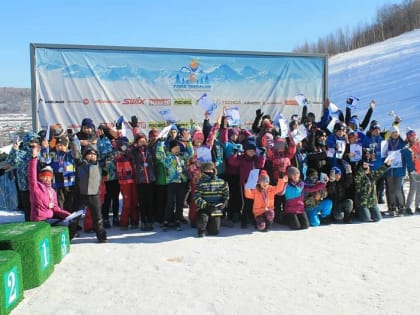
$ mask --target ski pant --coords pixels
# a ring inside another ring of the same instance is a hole
[[[227,217],[231,220],[236,217],[240,218],[239,217],[241,212],[242,204],[241,188],[239,179],[239,175],[228,174],[224,173],[223,176],[219,176],[222,178],[228,183],[229,189],[229,200],[228,205],[226,209],[227,215]]]
[[[135,183],[120,183],[120,190],[122,194],[123,200],[122,210],[119,224],[123,227],[128,227],[129,224],[133,226],[139,225],[139,209],[138,202],[139,204],[137,188]]]
[[[408,208],[411,208],[413,212],[414,211],[420,206],[420,182],[417,182],[410,174],[409,191],[406,204]],[[414,205],[413,207],[413,203],[414,201]]]
[[[289,228],[293,229],[294,230],[303,229],[307,229],[309,226],[309,221],[306,212],[302,212],[304,213],[295,213],[297,214],[292,213],[288,213],[285,215],[287,224],[288,224]]]
[[[349,217],[353,209],[353,200],[351,199],[346,199],[338,201],[334,204],[333,209],[332,211],[334,220],[338,221],[342,221],[345,217]]]
[[[261,214],[262,215],[255,216],[256,225],[258,230],[260,231],[264,231],[266,228],[270,228],[274,220],[275,213],[274,210],[266,210],[265,213]]]
[[[197,226],[198,233],[201,233],[207,230],[208,235],[218,235],[220,230],[221,222],[221,216],[211,216],[210,212],[209,212],[205,210],[199,210],[197,214],[196,226]]]
[[[68,210],[66,211],[73,212],[79,210],[79,209],[74,208],[74,197],[75,195],[74,186],[71,186],[67,187],[60,187],[56,188],[58,205],[63,209]]]
[[[358,213],[361,221],[366,222],[376,222],[381,220],[382,218],[382,216],[379,207],[376,205],[372,207],[362,207],[358,208]]]
[[[107,238],[106,232],[103,226],[103,221],[102,214],[100,208],[100,195],[98,194],[96,195],[80,195],[80,203],[85,206],[89,207],[93,222],[93,227],[96,234],[98,240],[103,240]]]
[[[105,193],[104,200],[102,206],[102,215],[104,220],[108,220],[109,218],[109,212],[111,204],[112,202],[112,209],[114,218],[118,218],[119,210],[119,202],[120,186],[118,180],[112,180],[110,181],[105,181]]]
[[[25,221],[30,221],[31,210],[30,195],[29,190],[24,190],[26,191],[19,190],[18,193],[21,205],[24,211],[24,215]]]
[[[402,189],[403,181],[403,177],[401,176],[389,176],[391,177],[386,177],[387,199],[388,204],[389,208],[390,211],[394,211],[403,209],[405,206],[404,197]]]
[[[140,219],[142,223],[153,223],[154,219],[153,211],[154,207],[153,201],[154,203],[155,183],[144,183],[142,184],[137,184],[138,197],[140,213]]]
[[[192,182],[191,181],[190,188],[190,192],[189,192],[191,196],[189,203],[189,210],[188,215],[190,222],[192,225],[195,224],[197,217],[197,206],[194,200],[193,196],[196,190],[196,183]]]
[[[165,183],[165,185],[156,184],[155,186],[154,199],[155,210],[154,215],[154,220],[160,223],[163,223],[164,219],[164,215],[167,201],[167,187],[168,187]]]
[[[332,201],[329,199],[323,199],[319,204],[319,205],[314,208],[306,208],[305,210],[308,216],[309,221],[311,226],[319,226],[320,224],[320,217],[324,218],[328,217],[331,213],[332,207]]]
[[[167,202],[164,215],[164,221],[168,222],[181,220],[183,217],[183,213],[184,199],[186,192],[186,183],[169,183],[167,191]],[[175,208],[175,213],[173,212]]]

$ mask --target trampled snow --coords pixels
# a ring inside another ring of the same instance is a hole
[[[270,233],[258,233],[254,229],[222,228],[220,237],[195,238],[196,231],[185,224],[183,231],[161,232],[157,225],[152,233],[138,230],[124,231],[114,228],[108,229],[110,242],[106,244],[96,244],[93,234],[81,233],[81,237],[73,241],[70,254],[58,265],[52,275],[39,287],[25,292],[25,298],[11,314],[244,314],[417,314],[420,307],[420,272],[420,215],[384,219],[377,223],[356,223],[348,225],[335,224],[313,228],[303,231],[291,231],[284,226],[276,225]],[[384,127],[390,126],[393,118],[388,114],[392,110],[402,117],[402,131],[409,126],[418,130],[420,113],[416,105],[420,98],[420,29],[393,39],[331,58],[329,62],[329,87],[331,100],[343,109],[346,98],[351,95],[361,98],[356,113],[363,116],[372,98],[377,102],[373,117]],[[0,212],[0,222],[21,220],[23,216]]]

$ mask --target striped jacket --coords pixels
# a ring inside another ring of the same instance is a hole
[[[217,177],[218,176],[212,177],[203,173],[197,185],[196,190],[194,193],[193,198],[199,210],[200,209],[204,209],[208,203],[214,205],[221,203],[226,204],[229,199],[229,189],[227,184],[224,180]]]

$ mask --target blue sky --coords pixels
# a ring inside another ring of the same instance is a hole
[[[0,54],[0,87],[30,87],[30,67],[29,44],[36,43],[99,45],[178,48],[289,52],[306,41],[313,42],[340,28],[351,30],[360,23],[371,23],[376,15],[377,9],[385,4],[400,3],[402,1],[369,0],[334,1],[330,0],[309,1],[252,0],[232,1],[224,0],[202,1],[182,1],[162,0],[148,1],[120,0],[116,1],[78,0],[49,1],[16,0],[2,2],[0,12],[0,36],[2,43]]]

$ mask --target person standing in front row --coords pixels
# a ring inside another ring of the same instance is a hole
[[[93,220],[93,226],[96,233],[96,236],[99,243],[103,243],[107,242],[107,237],[106,230],[104,229],[101,209],[100,194],[101,177],[102,171],[98,161],[98,152],[95,147],[89,144],[86,146],[82,152],[75,139],[76,137],[72,132],[69,136],[72,155],[77,166],[77,177],[79,192],[80,204],[84,206],[89,206]]]
[[[187,162],[193,155],[193,147],[191,141],[191,137],[188,131],[184,130],[182,133],[182,140],[185,141],[185,150],[184,154],[181,154],[181,147],[182,145],[179,140],[174,139],[169,141],[169,150],[165,149],[164,139],[160,139],[156,148],[156,159],[164,165],[167,170],[167,181],[168,185],[167,196],[167,202],[165,210],[164,219],[162,230],[166,232],[170,224],[175,226],[177,230],[181,229],[180,224],[183,217],[183,208],[187,185]]]

